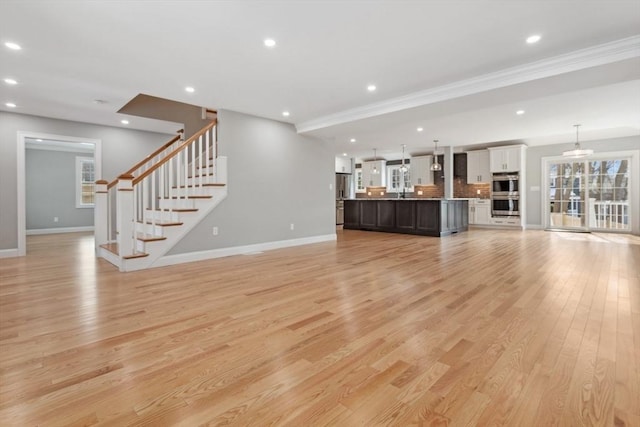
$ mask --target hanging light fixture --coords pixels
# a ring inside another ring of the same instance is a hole
[[[442,170],[442,166],[438,163],[438,157],[437,153],[438,149],[438,139],[434,140],[435,145],[434,154],[434,162],[431,166],[430,169],[432,171],[440,171]]]
[[[371,172],[373,174],[379,174],[380,172],[377,168],[377,163],[376,165],[377,159],[376,148],[374,148],[374,163]]]
[[[406,144],[402,144],[402,161],[400,169],[403,173],[407,172],[408,169],[406,165],[405,164],[405,152]]]
[[[580,124],[573,125],[576,129],[576,141],[574,147],[574,149],[562,152],[564,157],[579,158],[589,156],[595,152],[591,149],[581,149],[578,136]]]

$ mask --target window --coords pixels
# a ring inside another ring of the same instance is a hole
[[[363,181],[363,177],[362,168],[357,168],[359,169],[355,169],[356,187],[356,192],[363,192],[366,190],[365,189]]]
[[[404,174],[404,188],[402,187],[401,182],[402,176],[401,165],[387,166],[387,177],[388,175],[387,190],[389,192],[399,192],[403,191],[409,192],[413,191],[411,180],[410,171],[410,166],[406,164],[407,170]]]
[[[94,159],[87,157],[78,157],[76,159],[76,208],[90,208],[94,207],[95,182]]]

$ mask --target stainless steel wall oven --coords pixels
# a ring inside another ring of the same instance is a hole
[[[493,173],[491,192],[492,208],[492,216],[520,216],[519,195],[519,174],[509,173]]]

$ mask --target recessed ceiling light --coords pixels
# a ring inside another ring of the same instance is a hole
[[[43,140],[39,138],[35,140],[38,142],[42,142]]]
[[[126,125],[130,123],[129,122],[128,120],[121,120],[121,123]]]
[[[273,39],[272,39],[269,38],[264,40],[264,45],[267,47],[271,48],[276,46],[276,41]]]
[[[282,114],[285,118],[286,117],[290,116],[290,115],[289,111],[283,111]]]
[[[16,104],[11,102],[8,102],[4,104],[6,105],[6,106],[10,108],[16,108]]]
[[[5,42],[5,46],[10,49],[15,50],[21,50],[21,46],[15,43],[11,42]]]
[[[350,141],[351,143],[355,143],[356,141],[356,139],[355,138],[351,138]]]
[[[375,85],[371,84],[367,86],[367,89],[369,92],[373,92],[377,90],[375,89],[377,89]]]
[[[539,40],[540,42],[541,36],[539,35],[530,35],[526,40],[527,43],[529,44],[533,44],[538,42]]]
[[[189,87],[185,87],[185,91],[191,93],[195,92],[195,89],[193,87],[187,86]]]
[[[346,152],[341,154],[344,156],[347,156],[347,153]]]
[[[4,81],[7,84],[12,85],[16,85],[17,83],[18,82],[14,79],[9,78],[5,78]]]
[[[418,132],[422,132],[423,130],[423,128],[422,127],[418,127],[417,130]]]
[[[516,113],[518,115],[523,115],[525,112],[525,110],[517,110]]]

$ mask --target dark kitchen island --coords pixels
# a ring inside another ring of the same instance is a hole
[[[402,199],[362,199],[352,199],[344,201],[344,229],[352,229],[410,234],[440,237],[468,230],[468,199],[426,199],[422,198]]]

